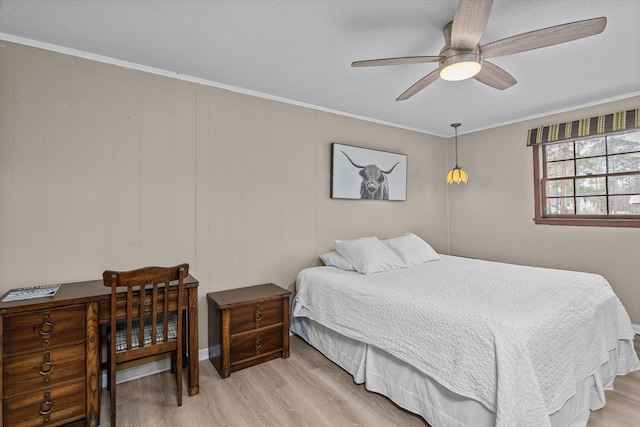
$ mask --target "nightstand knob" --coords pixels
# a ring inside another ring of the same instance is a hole
[[[256,348],[260,348],[262,346],[262,342],[260,338],[257,338],[255,341],[255,346]]]
[[[255,320],[258,321],[262,320],[262,314],[259,310],[257,311],[256,312],[254,316]]]

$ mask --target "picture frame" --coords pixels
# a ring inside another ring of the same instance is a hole
[[[398,201],[406,201],[407,193],[407,155],[337,143],[331,143],[331,198],[338,199],[379,200]]]

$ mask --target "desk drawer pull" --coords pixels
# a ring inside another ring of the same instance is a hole
[[[150,314],[152,311],[153,304],[152,300],[148,299],[145,299],[144,304],[144,314]],[[139,299],[138,301],[138,307],[140,307],[142,305]]]
[[[262,320],[262,314],[259,310],[257,311],[256,312],[254,316],[255,320],[258,321]]]
[[[42,364],[39,370],[40,375],[44,376],[52,373],[54,368],[52,363],[50,362],[46,362]]]
[[[50,322],[44,322],[39,326],[39,331],[40,335],[44,336],[49,335],[53,332],[53,324]]]
[[[258,337],[255,341],[255,347],[258,348],[262,347],[262,342],[260,338]]]
[[[54,407],[54,403],[48,400],[40,404],[40,409],[39,413],[42,415],[47,415],[49,414],[53,411]]]

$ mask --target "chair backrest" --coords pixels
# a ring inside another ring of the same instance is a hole
[[[182,264],[174,267],[146,267],[129,271],[114,271],[108,270],[103,273],[103,282],[105,286],[111,287],[111,339],[116,340],[117,323],[124,321],[117,318],[117,293],[126,291],[126,345],[122,342],[122,348],[117,352],[137,352],[153,354],[152,347],[160,344],[166,345],[168,341],[169,331],[168,325],[170,313],[177,313],[177,319],[178,343],[182,332],[183,302],[184,279],[188,276],[189,264]],[[145,343],[145,324],[151,325],[150,342]],[[169,289],[177,289],[177,299],[172,304],[169,297]],[[116,354],[116,346],[113,342],[110,347],[112,356]],[[161,339],[157,339],[158,326],[162,332]],[[139,342],[137,346],[132,345],[135,341]],[[144,353],[137,357],[145,357]],[[162,323],[158,325],[159,318]]]

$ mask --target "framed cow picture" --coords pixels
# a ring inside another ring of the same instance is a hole
[[[405,201],[407,193],[407,155],[358,147],[337,143],[332,143],[331,148],[332,163],[331,168],[331,198],[344,199],[361,199]]]

